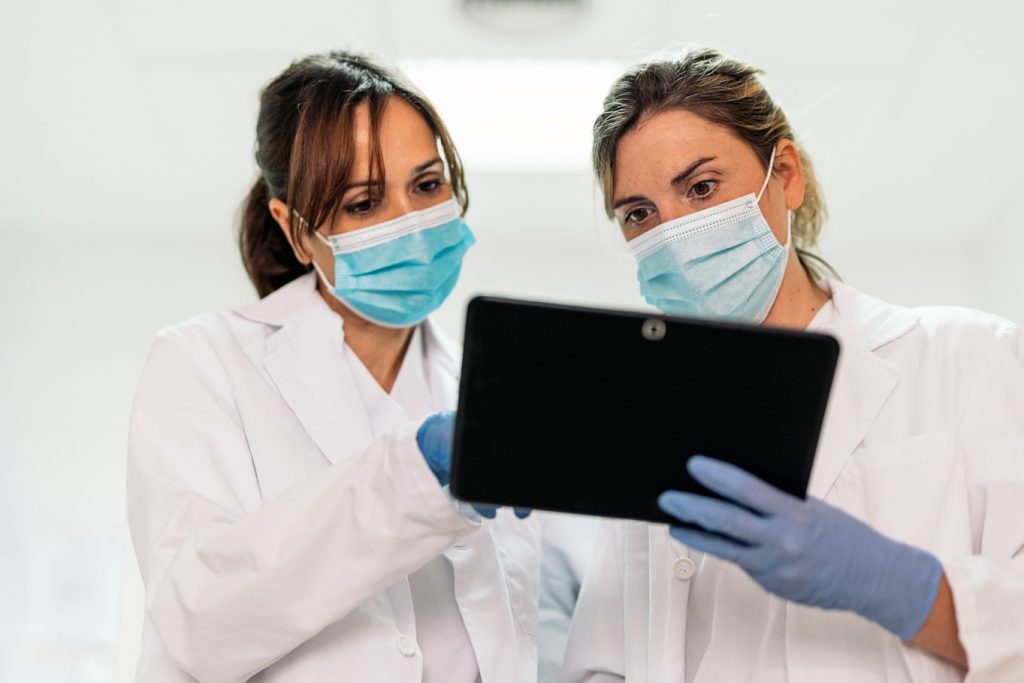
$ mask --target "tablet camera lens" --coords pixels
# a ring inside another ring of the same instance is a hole
[[[653,341],[661,340],[665,336],[666,328],[664,321],[652,318],[645,321],[642,327],[642,333],[645,339]]]

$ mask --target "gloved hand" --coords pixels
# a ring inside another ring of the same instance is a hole
[[[736,563],[767,591],[793,602],[829,609],[849,610],[875,622],[906,641],[915,636],[932,610],[943,570],[938,560],[930,553],[890,539],[837,508],[811,497],[804,501],[779,490],[735,466],[703,456],[693,456],[686,465],[691,476],[706,488],[740,505],[700,495],[669,490],[659,497],[659,505],[665,513],[714,533],[674,526],[669,530],[673,538],[690,547]]]
[[[455,411],[431,414],[417,431],[416,440],[424,459],[442,487],[449,485],[453,435],[454,431]],[[495,519],[498,507],[474,504],[472,507],[484,518]],[[514,514],[521,519],[529,516],[531,510],[517,507]]]

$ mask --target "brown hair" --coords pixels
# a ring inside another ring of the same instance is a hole
[[[395,71],[383,67],[364,55],[340,50],[306,57],[293,63],[261,91],[255,154],[260,174],[243,205],[238,240],[244,267],[261,298],[311,270],[311,266],[300,263],[269,209],[268,202],[275,197],[289,205],[292,240],[297,243],[300,232],[310,236],[315,228],[335,216],[350,177],[354,159],[353,122],[356,109],[365,102],[369,107],[371,135],[371,180],[383,184],[385,178],[379,142],[379,121],[389,98],[396,95],[412,106],[424,117],[442,147],[454,196],[464,212],[469,204],[461,161],[445,125],[428,99]]]
[[[749,144],[766,167],[779,140],[788,139],[794,143],[803,165],[806,183],[803,204],[793,213],[792,234],[797,253],[805,267],[815,276],[819,270],[807,261],[808,256],[832,271],[831,267],[818,256],[808,251],[815,246],[827,216],[827,207],[810,158],[797,140],[788,120],[781,108],[772,100],[758,78],[762,71],[738,60],[727,57],[712,49],[702,48],[641,63],[633,67],[616,81],[604,101],[603,110],[594,123],[593,165],[604,194],[606,212],[612,217],[615,156],[619,140],[643,119],[669,109],[683,109],[730,128]]]

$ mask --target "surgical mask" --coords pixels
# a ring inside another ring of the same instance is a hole
[[[773,149],[764,183],[757,195],[751,194],[662,224],[628,242],[627,248],[637,261],[641,293],[649,303],[666,314],[723,319],[761,324],[779,293],[792,240],[789,227],[785,246],[780,244],[760,210],[759,203],[769,181],[775,154]]]
[[[452,199],[424,210],[411,212],[393,220],[355,231],[325,237],[317,231],[316,236],[331,248],[334,255],[334,284],[330,283],[315,261],[313,265],[322,281],[342,303],[366,320],[383,326],[400,328],[415,325],[439,308],[454,288],[460,273],[463,256],[476,240],[461,217],[459,204]]]

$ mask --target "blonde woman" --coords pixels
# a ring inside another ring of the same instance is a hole
[[[712,317],[832,333],[841,341],[841,358],[806,501],[798,500],[720,461],[690,457],[687,470],[722,499],[668,491],[659,499],[664,512],[699,528],[605,521],[572,627],[564,673],[570,681],[770,682],[1024,680],[1024,333],[1012,323],[976,311],[948,308],[908,309],[880,301],[826,276],[809,252],[824,222],[825,205],[810,163],[783,113],[759,82],[757,69],[711,50],[699,50],[634,66],[614,84],[594,127],[594,163],[610,215],[617,221],[637,262],[641,292],[666,313]]]

